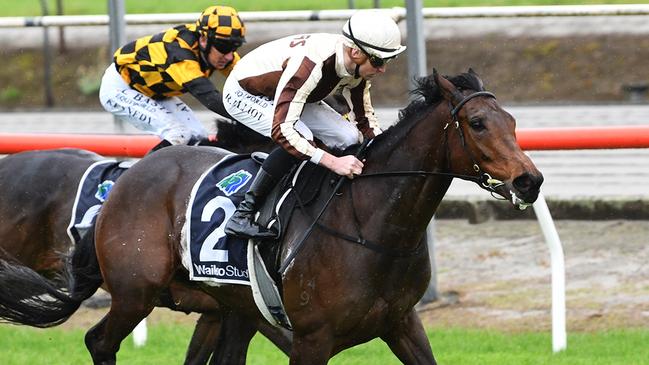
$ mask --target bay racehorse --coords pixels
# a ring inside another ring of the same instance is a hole
[[[365,166],[363,174],[345,182],[337,191],[326,177],[316,202],[296,211],[284,230],[281,241],[281,283],[284,305],[293,329],[293,344],[290,356],[290,364],[325,364],[337,352],[378,337],[384,340],[400,361],[409,364],[435,364],[431,348],[414,306],[425,291],[430,277],[430,263],[426,245],[419,244],[426,228],[454,177],[475,181],[479,186],[505,198],[517,209],[536,201],[543,177],[516,142],[514,118],[501,108],[493,94],[485,91],[481,80],[470,71],[448,79],[436,73],[420,80],[415,92],[423,98],[412,102],[400,114],[399,122],[376,138],[364,152]],[[49,300],[34,299],[28,303],[31,320],[37,320],[40,314],[49,313],[49,322],[71,315],[82,300],[94,291],[90,272],[99,270],[113,298],[109,313],[86,334],[86,344],[96,364],[114,364],[121,341],[153,308],[157,297],[172,283],[188,284],[188,273],[182,264],[180,249],[187,204],[193,184],[204,171],[226,155],[225,151],[186,147],[168,147],[142,160],[122,176],[100,214],[95,232],[97,265],[85,265],[72,259],[72,272],[75,279],[68,293],[52,291]],[[251,319],[260,318],[249,287],[234,285],[202,287],[225,307]],[[308,236],[301,250],[296,249],[315,216],[319,216],[318,226]],[[1,270],[0,280],[4,277],[22,276],[20,272]],[[320,215],[324,202],[331,200],[328,208]],[[32,280],[29,286],[36,286],[43,281]],[[0,316],[13,320],[5,311]]]
[[[79,182],[86,171],[91,165],[107,159],[89,151],[74,149],[58,149],[24,152],[11,155],[0,160],[0,259],[27,266],[48,279],[60,279],[65,265],[65,256],[74,247],[67,231]],[[248,343],[246,337],[258,329],[254,323],[246,323],[234,313],[223,311],[214,299],[199,289],[190,290],[183,286],[172,285],[161,297],[158,304],[178,311],[203,313],[198,321],[186,359],[187,364],[205,364],[214,351],[214,363],[244,363]],[[255,149],[264,149],[263,141],[248,138],[240,133],[235,132],[227,125],[219,125],[226,136],[217,142],[239,151],[244,151],[244,141],[251,141]],[[262,320],[258,328],[281,349],[286,352],[290,346],[290,337]]]

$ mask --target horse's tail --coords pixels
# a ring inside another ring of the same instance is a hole
[[[6,260],[0,258],[0,321],[22,324],[37,327],[51,327],[65,322],[80,306],[83,301],[95,293],[103,281],[100,272],[94,244],[94,226],[75,247],[72,257],[67,258],[62,280],[56,282],[67,288],[61,288],[24,265]]]

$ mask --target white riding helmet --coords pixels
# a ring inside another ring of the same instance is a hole
[[[399,28],[395,21],[384,13],[379,11],[371,10],[362,10],[355,13],[345,24],[342,30],[342,34],[351,41],[363,51],[371,53],[384,59],[388,59],[396,56],[404,51],[407,47],[401,45],[401,36]]]

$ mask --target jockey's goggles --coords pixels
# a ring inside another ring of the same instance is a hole
[[[361,47],[359,45],[359,47],[363,53],[364,52],[368,57],[370,63],[374,68],[378,68],[382,67],[396,57],[384,58],[382,58],[376,55],[372,54],[371,54]]]
[[[235,51],[242,45],[242,42],[234,40],[221,38],[216,38],[212,40],[212,44],[217,51],[225,55]]]

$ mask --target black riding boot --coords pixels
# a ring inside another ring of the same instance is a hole
[[[226,224],[224,229],[226,234],[244,238],[273,238],[278,235],[274,232],[258,225],[254,221],[254,216],[258,209],[265,199],[267,195],[274,187],[276,183],[275,179],[262,168],[253,181],[249,189],[245,194],[245,198],[239,205],[235,212]]]

